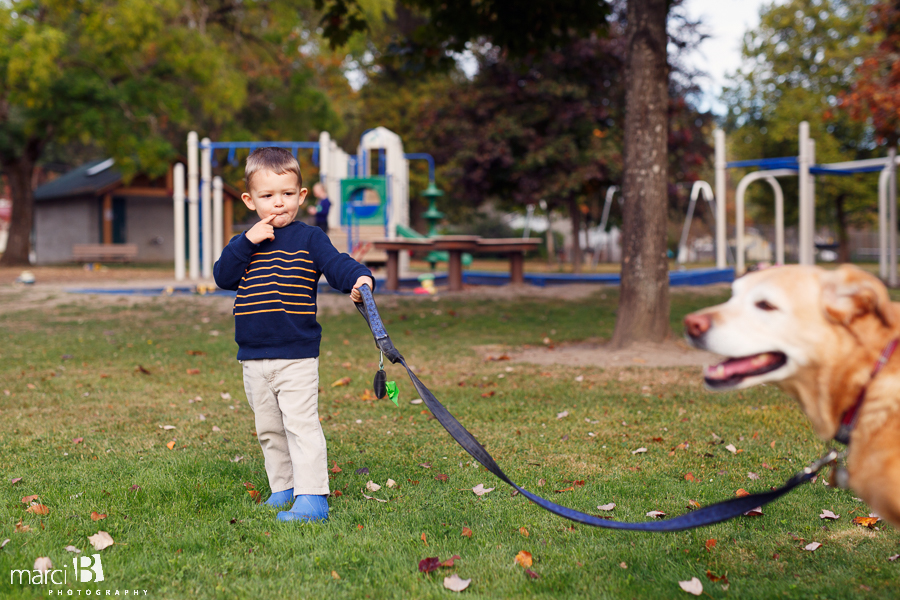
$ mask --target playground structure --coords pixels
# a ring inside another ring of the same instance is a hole
[[[212,278],[212,266],[227,241],[224,234],[223,183],[221,177],[211,175],[217,152],[227,151],[227,162],[238,165],[237,151],[251,151],[261,147],[281,147],[290,149],[296,157],[301,150],[312,150],[312,162],[319,167],[319,180],[325,187],[332,206],[328,216],[329,234],[338,249],[345,245],[348,253],[358,256],[370,248],[373,240],[390,239],[413,231],[409,228],[409,160],[425,160],[429,161],[429,184],[425,197],[435,197],[443,194],[434,186],[434,163],[432,157],[426,153],[404,154],[401,138],[382,126],[363,132],[356,155],[351,155],[340,148],[327,132],[321,132],[318,141],[249,141],[215,142],[206,137],[199,141],[197,132],[190,132],[187,139],[187,166],[177,163],[173,170],[174,205],[175,277],[177,281],[208,279]],[[400,255],[400,271],[408,269],[408,254]]]
[[[815,175],[848,175],[858,173],[879,172],[878,210],[879,214],[879,275],[894,288],[898,282],[897,257],[897,172],[898,159],[896,148],[888,148],[888,156],[881,158],[821,164],[815,164],[815,140],[810,138],[808,121],[799,123],[799,148],[797,156],[727,162],[725,133],[721,130],[715,131],[715,198],[726,198],[726,170],[732,168],[760,167],[762,169],[745,175],[738,184],[735,197],[736,222],[735,227],[735,273],[740,276],[745,270],[744,214],[745,210],[744,196],[749,185],[756,181],[764,181],[771,186],[775,195],[776,231],[776,263],[784,264],[784,201],[782,189],[776,178],[791,176],[799,177],[799,233],[798,263],[809,265],[815,264]],[[726,264],[726,209],[724,201],[716,204],[716,266],[723,269]]]

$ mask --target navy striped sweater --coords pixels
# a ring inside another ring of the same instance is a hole
[[[243,234],[233,237],[214,266],[215,281],[220,288],[237,291],[234,308],[235,324],[235,340],[239,347],[237,360],[314,358],[318,356],[322,329],[316,319],[316,301],[318,280],[323,273],[333,288],[348,294],[359,277],[373,275],[369,269],[337,250],[323,231],[300,222],[294,222],[283,228],[275,229],[275,239],[253,244]]]

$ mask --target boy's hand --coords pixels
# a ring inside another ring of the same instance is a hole
[[[278,215],[272,214],[258,222],[250,229],[245,234],[248,240],[255,244],[258,244],[266,240],[273,240],[275,239],[273,226],[269,224]]]
[[[372,278],[368,276],[361,276],[354,285],[351,291],[350,296],[351,300],[355,303],[362,303],[362,297],[360,291],[357,289],[364,285],[368,285],[372,290],[374,287],[374,282]]]

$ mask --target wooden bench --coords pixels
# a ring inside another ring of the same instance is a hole
[[[128,262],[137,257],[138,251],[137,244],[73,244],[72,255],[73,261],[82,262]]]

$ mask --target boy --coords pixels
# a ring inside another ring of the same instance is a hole
[[[375,289],[371,272],[345,254],[339,254],[322,230],[294,220],[308,192],[303,186],[299,164],[289,151],[279,148],[258,148],[248,157],[245,170],[246,193],[241,198],[249,209],[256,211],[261,220],[248,231],[232,238],[213,268],[218,287],[237,291],[234,310],[238,359],[242,365],[245,390],[254,418],[272,494],[265,504],[279,508],[292,507],[277,514],[278,521],[310,521],[327,519],[329,490],[325,439],[318,417],[318,360],[321,329],[315,318],[317,283],[323,273],[331,286],[349,294],[354,302],[361,302],[360,286],[366,284]]]
[[[313,194],[317,201],[317,205],[309,208],[309,213],[315,216],[315,225],[321,229],[327,234],[328,232],[328,220],[331,204],[324,186],[320,181],[313,185]]]

